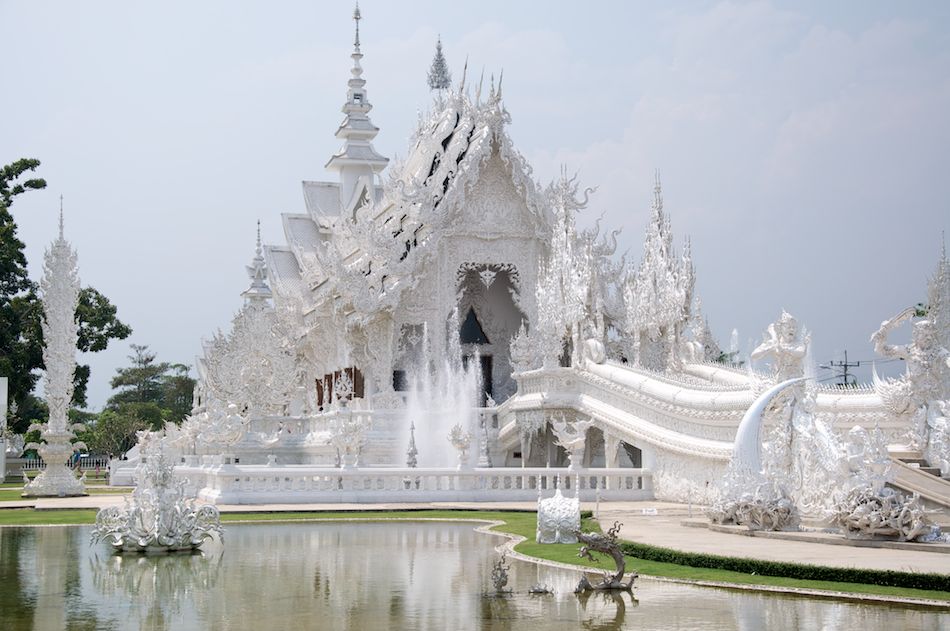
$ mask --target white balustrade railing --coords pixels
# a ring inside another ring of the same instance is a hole
[[[109,458],[101,455],[97,457],[85,457],[77,459],[71,459],[67,464],[68,467],[75,470],[81,470],[85,471],[94,470],[98,467],[101,470],[108,470]],[[27,458],[20,461],[20,469],[24,472],[32,472],[41,471],[46,468],[46,462],[39,458]]]
[[[175,469],[176,475],[186,480],[189,490],[203,500],[222,504],[298,503],[356,503],[458,501],[535,501],[540,493],[550,497],[557,485],[570,497],[578,487],[582,501],[639,500],[653,498],[651,473],[647,470],[625,468],[568,470],[544,468],[484,468],[462,469],[359,468],[345,469],[299,465],[274,466],[224,464],[228,457],[214,456],[199,465],[195,457]]]

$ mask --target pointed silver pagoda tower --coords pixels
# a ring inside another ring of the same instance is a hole
[[[255,255],[251,265],[247,266],[247,272],[252,284],[241,295],[244,297],[247,304],[261,305],[268,304],[272,298],[272,293],[270,288],[267,283],[267,270],[265,261],[263,256],[260,227],[260,222],[258,219],[257,226],[257,237]]]
[[[44,337],[43,359],[46,368],[44,389],[49,411],[48,423],[31,425],[30,430],[40,429],[42,444],[30,443],[25,447],[36,449],[47,466],[31,483],[25,486],[23,495],[28,497],[47,496],[75,496],[85,494],[84,484],[67,465],[76,450],[85,447],[82,443],[73,443],[75,436],[69,423],[68,412],[73,393],[76,363],[75,356],[78,333],[78,327],[75,316],[80,288],[76,252],[64,238],[62,205],[60,211],[59,235],[45,254],[44,275],[41,281],[42,299],[44,310],[42,329]]]
[[[353,16],[356,26],[355,31],[354,50],[351,56],[353,60],[352,76],[348,83],[347,100],[341,110],[346,116],[334,135],[344,141],[339,153],[334,154],[326,164],[327,169],[339,171],[340,177],[340,200],[343,207],[349,209],[355,206],[353,196],[361,189],[358,185],[361,179],[366,179],[371,188],[375,176],[387,166],[389,159],[377,153],[371,143],[380,130],[371,121],[368,115],[372,107],[368,100],[360,62],[363,56],[360,50],[359,29],[360,11],[357,3]]]

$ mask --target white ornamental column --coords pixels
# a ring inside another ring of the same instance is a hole
[[[46,465],[46,469],[24,488],[23,496],[75,496],[84,494],[84,484],[67,465],[73,454],[81,445],[72,442],[75,437],[69,424],[67,413],[72,399],[76,364],[75,356],[78,332],[75,314],[80,289],[76,253],[63,236],[62,209],[60,215],[59,236],[45,253],[44,274],[40,284],[44,309],[42,328],[44,339],[43,358],[46,369],[44,390],[49,410],[48,423],[31,425],[31,430],[40,428],[42,444],[30,443],[26,448],[36,448]]]
[[[8,377],[0,377],[0,483],[5,482],[6,460],[6,453],[7,441],[6,436],[7,422],[6,418],[7,412],[8,390]]]

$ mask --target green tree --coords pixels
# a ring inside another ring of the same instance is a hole
[[[146,345],[131,345],[133,355],[128,356],[132,366],[117,369],[117,373],[110,383],[116,392],[110,397],[106,407],[122,413],[133,414],[147,422],[154,429],[160,429],[165,421],[180,423],[190,411],[195,380],[189,376],[189,366],[157,361],[157,355],[149,350]]]
[[[156,362],[157,355],[149,351],[147,345],[132,344],[131,348],[134,354],[128,357],[132,364],[130,367],[116,369],[117,374],[111,379],[111,387],[117,391],[110,397],[108,407],[114,407],[122,403],[135,402],[149,402],[158,403],[162,398],[162,381],[171,366],[168,362]]]
[[[14,412],[9,424],[14,431],[23,432],[32,421],[43,419],[32,415],[41,409],[32,393],[39,375],[37,371],[43,369],[42,304],[37,294],[37,286],[28,276],[24,245],[16,235],[17,227],[10,210],[14,197],[27,191],[45,188],[45,179],[25,177],[41,164],[36,159],[22,159],[0,168],[0,375],[9,377],[9,396]],[[94,352],[104,350],[111,339],[123,339],[131,335],[131,328],[116,318],[116,309],[107,298],[92,287],[81,289],[76,315],[79,325],[78,351]],[[79,365],[76,370],[73,405],[85,406],[87,386],[90,372],[88,365]]]
[[[87,430],[80,434],[79,438],[86,443],[90,453],[106,455],[121,456],[137,442],[137,432],[150,428],[148,422],[139,417],[133,410],[122,410],[104,409],[97,417],[95,421],[87,424]]]
[[[23,399],[33,388],[37,377],[31,373],[33,368],[42,363],[41,350],[28,342],[36,333],[36,326],[41,308],[37,300],[35,283],[29,279],[23,242],[17,237],[17,227],[9,208],[15,196],[29,190],[43,189],[46,184],[44,180],[36,178],[20,181],[24,174],[35,170],[39,165],[39,161],[32,159],[22,159],[0,168],[0,375],[8,377],[10,401],[18,408],[30,408]],[[19,428],[14,423],[12,429],[22,431],[25,427]]]
[[[12,203],[13,197],[28,190],[37,190],[46,188],[46,181],[41,178],[34,178],[18,181],[26,172],[34,172],[41,162],[36,159],[20,159],[11,164],[3,166],[0,170],[0,204],[7,209]]]

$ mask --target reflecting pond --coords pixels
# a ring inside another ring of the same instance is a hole
[[[165,557],[114,556],[108,547],[89,544],[90,527],[0,528],[0,618],[4,629],[361,629],[509,629],[526,630],[651,628],[656,629],[863,629],[950,629],[950,614],[905,607],[862,604],[683,585],[641,579],[633,594],[575,596],[572,592],[579,574],[511,560],[511,596],[486,596],[500,538],[475,532],[473,524],[432,522],[310,523],[226,526],[225,544],[206,544],[203,554]],[[537,582],[553,588],[554,595],[530,595],[527,590]]]

